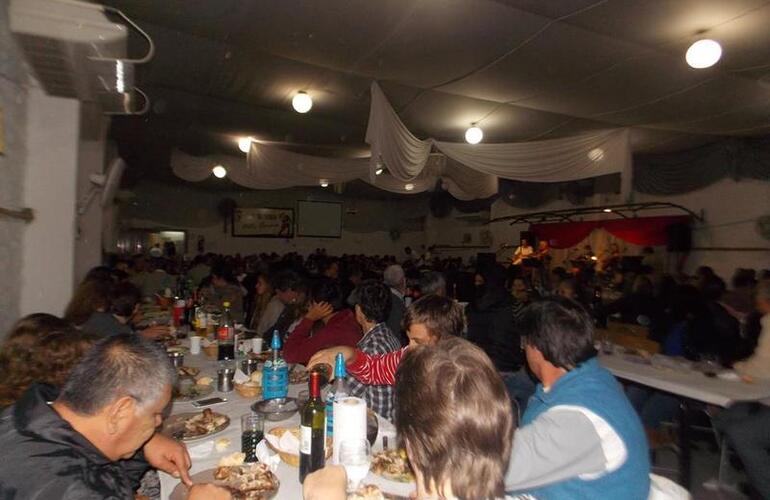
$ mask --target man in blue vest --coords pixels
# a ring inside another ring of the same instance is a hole
[[[598,363],[593,345],[593,325],[590,317],[579,304],[561,297],[552,297],[532,304],[523,313],[520,324],[527,361],[530,368],[540,382],[522,418],[522,426],[515,432],[511,459],[505,481],[506,491],[542,499],[600,499],[647,500],[650,487],[650,467],[648,446],[641,422],[616,379]]]

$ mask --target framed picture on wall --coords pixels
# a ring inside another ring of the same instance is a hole
[[[233,212],[231,233],[233,237],[259,237],[282,238],[293,238],[295,221],[294,216],[294,210],[290,208],[235,208]]]

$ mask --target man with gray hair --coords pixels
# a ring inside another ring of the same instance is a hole
[[[420,286],[421,295],[436,295],[446,297],[447,295],[447,287],[445,278],[443,274],[436,271],[430,271],[423,274],[420,280],[419,286]]]
[[[156,432],[169,401],[176,374],[163,349],[135,335],[123,334],[105,339],[94,346],[73,369],[60,394],[50,386],[33,385],[16,404],[0,414],[0,447],[3,451],[3,460],[0,466],[0,499],[34,498],[39,500],[117,498],[132,499],[141,477],[151,466],[178,477],[190,486],[190,458],[184,446]],[[211,499],[230,498],[230,494],[211,485],[191,488],[189,499]]]
[[[391,308],[386,323],[391,332],[405,345],[407,341],[401,325],[406,308],[405,301],[406,281],[404,269],[400,265],[394,264],[386,268],[383,274],[383,280],[386,286],[390,287],[391,297]]]

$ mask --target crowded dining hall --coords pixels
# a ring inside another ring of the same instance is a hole
[[[770,29],[770,3],[759,0],[396,0],[376,2],[363,0],[0,0],[0,445],[0,500],[381,500],[596,500],[770,500]]]

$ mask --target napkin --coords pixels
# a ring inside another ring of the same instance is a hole
[[[285,431],[281,437],[279,438],[271,434],[266,434],[266,438],[274,448],[281,450],[283,452],[296,455],[299,455],[299,441],[290,431]]]
[[[187,448],[189,454],[192,459],[200,459],[208,457],[212,452],[214,448],[214,440],[209,440],[204,442],[203,442]]]
[[[238,368],[235,373],[233,379],[236,384],[243,384],[249,381],[250,381],[250,377],[243,372],[240,368]]]
[[[256,453],[257,459],[261,462],[266,464],[274,474],[277,472],[278,466],[280,463],[280,456],[276,453],[272,452],[265,441],[266,440],[262,440],[258,444],[256,448]]]

